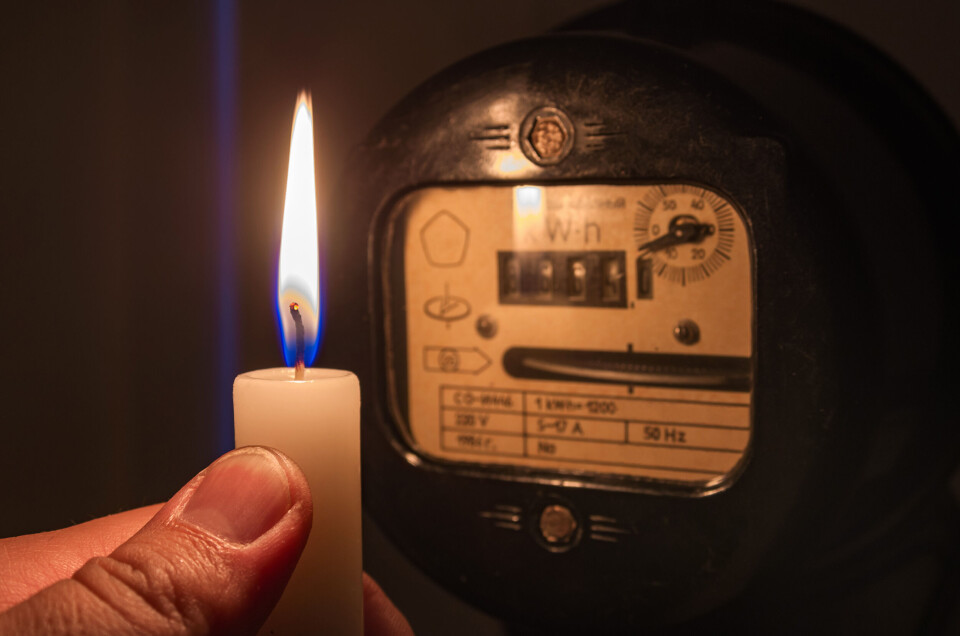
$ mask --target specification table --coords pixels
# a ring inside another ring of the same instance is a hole
[[[750,438],[750,397],[744,393],[743,401],[731,402],[576,394],[442,385],[440,389],[440,445],[445,451],[497,458],[515,458],[518,465],[550,465],[613,473],[625,472],[670,478],[671,473],[684,478],[700,474],[705,480],[728,474],[743,455]]]

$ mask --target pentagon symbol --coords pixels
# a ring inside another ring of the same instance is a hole
[[[466,255],[470,231],[468,227],[459,219],[447,210],[441,210],[430,219],[423,227],[420,232],[421,242],[428,262],[435,267],[456,267],[461,265]]]

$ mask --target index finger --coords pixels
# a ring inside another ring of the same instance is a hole
[[[111,515],[59,530],[15,537],[0,539],[0,612],[22,601],[55,582],[70,577],[85,563],[92,558],[108,555],[142,528],[160,509],[163,504],[156,504]]]

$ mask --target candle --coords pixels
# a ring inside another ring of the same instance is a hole
[[[294,369],[275,368],[246,373],[237,377],[234,386],[235,429],[237,446],[254,444],[267,445],[281,450],[295,461],[306,475],[313,499],[313,525],[306,547],[281,599],[261,633],[282,635],[303,634],[362,635],[362,588],[359,412],[360,394],[358,378],[350,372],[327,369],[306,369],[304,380],[294,380]]]
[[[260,633],[281,635],[322,633],[350,636],[362,634],[362,581],[360,467],[360,394],[358,378],[348,371],[308,368],[318,350],[320,305],[312,115],[309,95],[301,92],[295,109],[281,239],[277,300],[286,367],[249,372],[237,377],[234,386],[235,439],[237,447],[254,444],[275,447],[293,459],[305,473],[313,497],[313,526],[304,551],[280,601]]]

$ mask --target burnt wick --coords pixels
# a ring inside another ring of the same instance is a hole
[[[290,312],[296,327],[296,347],[295,380],[305,380],[305,358],[304,329],[298,303],[294,302],[290,304]]]

